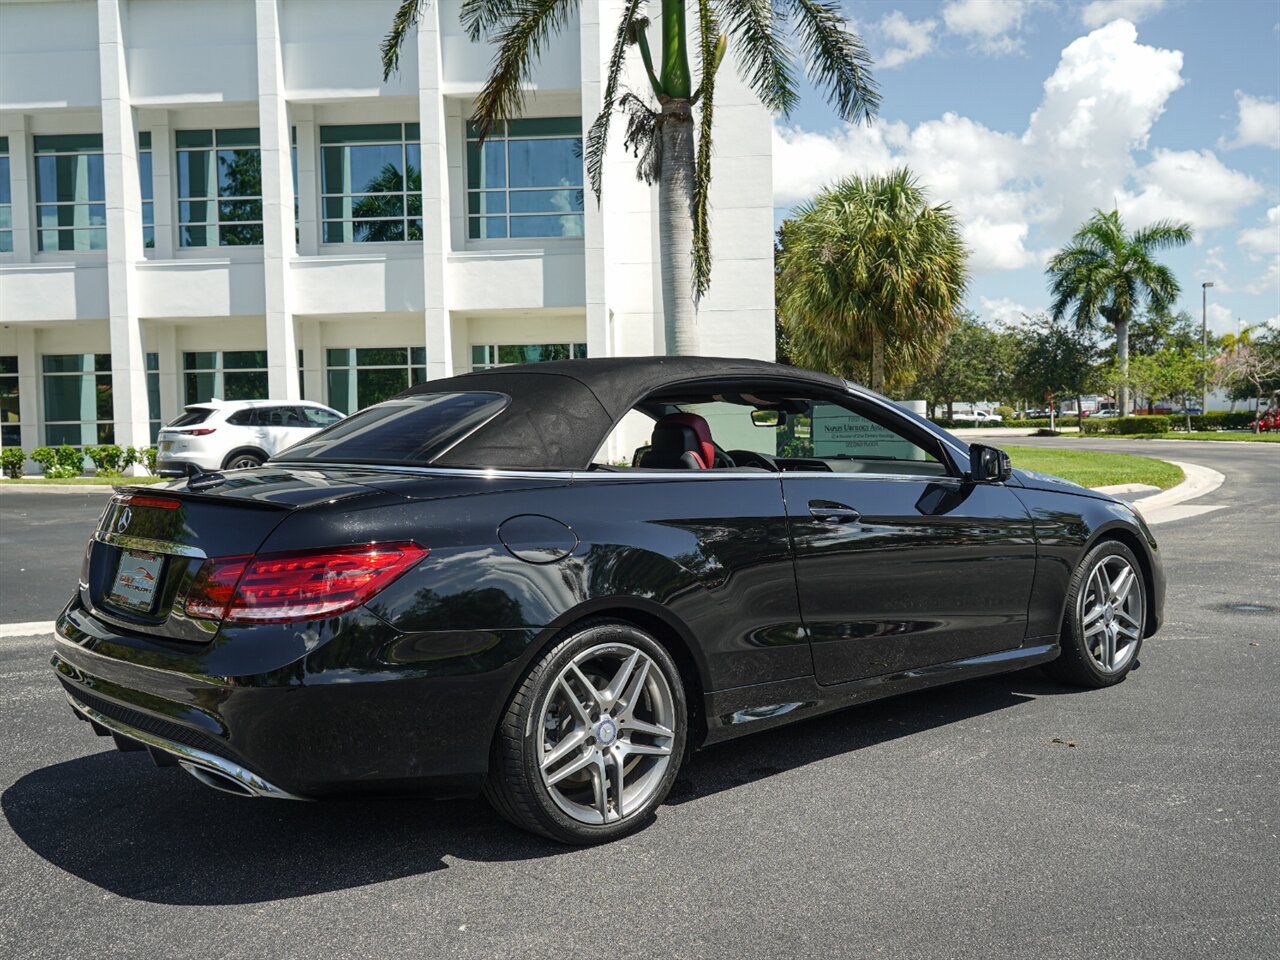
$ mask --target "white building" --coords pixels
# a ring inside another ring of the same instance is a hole
[[[0,0],[0,417],[5,445],[144,443],[186,403],[216,397],[320,400],[348,412],[418,382],[499,363],[559,356],[642,355],[665,352],[657,248],[656,189],[638,183],[617,122],[600,206],[584,183],[580,134],[599,111],[603,67],[622,0],[583,0],[578,21],[544,52],[523,117],[481,146],[468,136],[467,120],[493,51],[467,39],[458,22],[460,0],[434,0],[404,51],[398,75],[382,83],[378,46],[391,21],[395,0]],[[705,353],[773,358],[771,119],[727,63],[718,77],[713,192],[713,286],[698,311]],[[631,88],[644,89],[637,65]]]

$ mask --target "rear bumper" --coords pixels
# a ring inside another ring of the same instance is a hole
[[[162,766],[176,762],[207,784],[251,796],[306,798],[358,794],[474,795],[486,774],[492,734],[519,665],[449,655],[494,646],[491,641],[461,642],[457,635],[403,635],[365,609],[317,623],[262,625],[223,631],[207,645],[125,633],[93,617],[76,599],[57,622],[53,667],[77,715],[114,737],[120,749],[147,749]],[[409,646],[424,653],[426,662],[396,662],[382,654]]]

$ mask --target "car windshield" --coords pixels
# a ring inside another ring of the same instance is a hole
[[[510,398],[503,394],[491,392],[445,392],[403,396],[362,410],[321,431],[272,459],[276,462],[314,462],[404,465],[426,465],[506,407]]]

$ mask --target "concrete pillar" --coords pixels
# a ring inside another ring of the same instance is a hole
[[[270,399],[295,401],[300,396],[297,358],[297,343],[291,306],[292,283],[290,265],[296,254],[290,130],[284,81],[277,0],[256,0],[257,66],[263,202],[264,307],[268,360],[268,387]]]
[[[303,373],[305,381],[305,397],[309,400],[325,403],[329,402],[325,392],[325,364],[326,360],[322,324],[317,320],[307,320],[300,324],[301,328],[300,334],[304,353],[305,367]]]
[[[184,406],[181,385],[182,372],[177,345],[176,326],[169,323],[157,323],[149,325],[146,331],[146,342],[147,350],[158,354],[159,366],[158,373],[160,409],[161,423],[167,423],[178,415]]]
[[[584,166],[584,240],[586,337],[588,357],[607,357],[613,352],[609,332],[609,313],[606,302],[606,279],[604,225],[604,211],[590,187]],[[613,30],[602,29],[600,4],[582,4],[580,10],[581,111],[584,136],[601,110],[606,66],[611,52],[608,48],[613,39]],[[614,11],[609,10],[610,24],[615,23]],[[615,116],[615,122],[621,122],[623,118]]]
[[[44,444],[44,438],[39,428],[40,399],[38,392],[41,388],[40,359],[36,345],[37,331],[29,325],[14,325],[16,343],[18,370],[20,435],[21,448],[28,452]],[[29,472],[39,472],[39,466],[29,461],[24,468]]]
[[[448,257],[450,249],[450,231],[445,103],[441,87],[441,61],[438,6],[433,3],[425,9],[417,29],[419,120],[421,133],[424,288],[424,320],[428,380],[453,375],[452,323],[450,319],[448,289]]]
[[[122,446],[149,446],[149,422],[143,345],[137,306],[135,263],[143,257],[143,244],[136,130],[129,94],[125,54],[123,5],[116,0],[97,0],[106,213],[108,301],[115,442]]]
[[[34,195],[34,171],[32,167],[32,146],[27,115],[19,113],[0,114],[0,135],[8,138],[13,247],[12,262],[27,263],[32,260],[36,240],[32,222]]]
[[[296,132],[297,165],[298,171],[296,188],[299,203],[298,230],[298,254],[302,256],[316,256],[319,252],[320,227],[319,202],[320,188],[317,164],[318,152],[317,145],[318,129],[314,119],[314,107],[309,104],[299,104],[292,107],[293,128]],[[308,396],[312,399],[310,388],[308,384]],[[312,365],[309,355],[306,363]]]
[[[156,259],[173,259],[177,221],[175,208],[176,184],[175,155],[172,129],[167,111],[152,111],[150,125],[152,149],[153,201],[155,244],[150,255]]]

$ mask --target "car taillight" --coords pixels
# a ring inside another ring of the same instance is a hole
[[[132,507],[148,507],[167,510],[177,510],[181,505],[180,501],[170,498],[138,494],[126,494],[116,499],[120,504]]]
[[[191,436],[205,436],[215,432],[216,428],[197,428],[186,431],[186,433]]]
[[[235,622],[281,622],[326,617],[360,605],[430,554],[429,550],[412,542],[403,542],[317,550],[297,553],[209,559],[203,564],[187,596],[186,611],[191,616]]]

